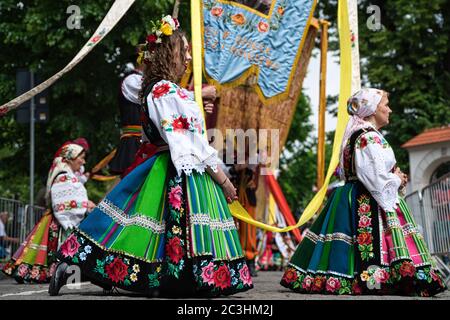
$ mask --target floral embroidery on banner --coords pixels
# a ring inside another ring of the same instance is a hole
[[[358,200],[358,214],[359,218],[357,231],[358,231],[357,241],[359,250],[363,261],[367,261],[374,257],[373,247],[372,224],[372,215],[370,203],[370,199],[366,194],[362,194]]]
[[[178,115],[173,114],[171,119],[161,119],[161,128],[168,132],[177,132],[181,133],[190,132],[197,132],[203,134],[204,130],[203,129],[202,120],[192,117],[186,117],[184,114]]]

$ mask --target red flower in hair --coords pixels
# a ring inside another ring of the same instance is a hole
[[[177,18],[173,18],[173,20],[175,24],[175,28],[178,29],[180,25],[180,24]]]
[[[149,34],[151,35],[148,35],[146,39],[148,41],[146,42],[152,43],[156,42],[157,38],[158,37],[154,34]]]

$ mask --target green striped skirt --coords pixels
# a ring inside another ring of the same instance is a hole
[[[252,288],[252,280],[243,256],[236,227],[221,188],[208,174],[177,175],[168,152],[161,152],[153,156],[138,166],[119,183],[99,204],[70,236],[61,247],[58,254],[63,261],[80,266],[83,275],[101,284],[108,284],[128,290],[152,295],[158,292],[165,295],[180,296],[203,294],[210,296],[231,294]]]

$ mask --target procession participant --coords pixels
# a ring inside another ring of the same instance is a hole
[[[71,235],[61,247],[58,256],[64,261],[58,267],[49,290],[49,295],[57,295],[67,276],[66,267],[73,264],[79,266],[81,273],[98,282],[149,295],[191,296],[196,295],[214,296],[232,294],[252,288],[252,280],[239,243],[237,231],[227,204],[237,198],[236,189],[218,166],[219,162],[216,150],[210,147],[204,135],[205,126],[200,108],[187,91],[177,84],[191,58],[185,36],[178,28],[178,21],[168,16],[154,23],[155,27],[147,40],[146,66],[142,91],[143,127],[146,138],[157,148],[157,152],[128,173]]]
[[[251,169],[248,164],[235,164],[229,171],[232,183],[237,186],[239,201],[248,212],[252,218],[256,218],[256,193],[258,178],[258,168]],[[245,254],[247,264],[249,265],[250,272],[253,277],[257,276],[255,260],[258,255],[256,233],[256,227],[240,220],[238,229],[239,233],[240,242]],[[248,161],[248,157],[246,157],[246,161]]]
[[[137,49],[138,52],[137,67],[125,75],[121,82],[118,98],[120,117],[121,132],[120,141],[115,155],[108,165],[113,174],[122,174],[132,163],[141,143],[142,133],[142,127],[140,121],[140,103],[138,95],[142,85],[142,79],[143,71],[145,66],[142,61],[142,51],[139,46]]]
[[[434,265],[430,254],[404,199],[398,196],[398,190],[407,183],[407,177],[397,166],[393,150],[379,130],[389,123],[389,116],[392,111],[388,105],[388,94],[384,91],[369,88],[360,90],[348,100],[348,111],[351,116],[342,142],[340,162],[340,176],[346,183],[333,191],[320,214],[298,247],[281,281],[282,285],[295,291],[303,293],[350,294],[380,294],[432,296],[445,290],[445,285]]]
[[[133,70],[125,75],[121,83],[121,88],[119,94],[119,106],[122,131],[119,144],[115,155],[108,166],[113,174],[125,175],[129,170],[127,170],[133,163],[138,152],[142,142],[146,143],[145,136],[142,140],[142,131],[139,94],[141,90],[142,86],[143,73],[145,68],[145,45],[139,45],[137,48],[137,67]],[[213,113],[214,101],[216,98],[216,90],[214,86],[205,86],[202,90],[202,96],[205,102],[205,112],[209,113]],[[190,95],[194,94],[191,91]]]
[[[85,164],[85,150],[80,145],[69,143],[58,150],[57,155],[54,159],[48,175],[46,193],[47,202],[51,206],[35,226],[9,262],[4,266],[2,271],[6,274],[13,277],[19,283],[29,282],[40,283],[48,282],[56,267],[56,252],[58,248],[58,244],[65,240],[68,233],[81,222],[87,212],[91,211],[96,205],[88,199],[85,188],[75,173],[80,170],[81,166]]]

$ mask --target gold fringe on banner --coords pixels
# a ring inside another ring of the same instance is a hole
[[[333,149],[332,155],[325,181],[323,185],[308,205],[296,225],[283,228],[279,228],[254,220],[242,206],[239,202],[235,201],[228,205],[233,216],[252,225],[268,231],[277,232],[287,232],[299,227],[311,219],[321,206],[326,194],[329,182],[339,162],[339,158],[340,148],[348,118],[346,103],[351,94],[352,74],[352,58],[347,0],[339,0],[338,9],[338,24],[340,44],[340,65],[341,69],[340,76],[340,89],[338,109],[338,120],[334,138]],[[200,0],[191,0],[192,8],[191,16],[193,23],[192,32],[200,34],[201,30],[200,26],[193,22],[202,20]],[[201,70],[201,61],[194,58],[193,66],[194,68],[194,75]],[[200,42],[196,46],[201,48],[201,38],[197,36],[195,39]]]

